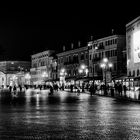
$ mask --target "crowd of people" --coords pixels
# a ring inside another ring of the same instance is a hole
[[[7,88],[8,88],[10,92],[14,92],[14,93],[18,91],[21,92],[26,90],[30,88],[37,89],[41,89],[39,90],[46,89],[50,89],[50,94],[53,94],[54,92],[55,91],[69,89],[70,92],[76,91],[78,93],[82,92],[89,91],[91,96],[95,94],[98,94],[100,92],[102,94],[106,95],[111,94],[111,96],[114,96],[114,94],[117,94],[121,96],[123,95],[126,96],[126,93],[127,89],[126,85],[122,85],[122,83],[115,83],[113,86],[108,84],[107,85],[106,87],[105,84],[101,84],[99,85],[94,83],[94,82],[90,84],[88,83],[85,84],[84,81],[81,86],[76,85],[72,84],[68,85],[63,84],[65,83],[59,84],[55,82],[52,83],[47,85],[46,84],[44,85],[26,85],[20,86],[22,85],[15,86],[17,85],[11,86],[7,86]]]

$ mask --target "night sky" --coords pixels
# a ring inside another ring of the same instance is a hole
[[[63,45],[65,45],[67,50],[70,47],[71,43],[74,43],[74,49],[80,40],[83,47],[89,40],[92,35],[94,40],[95,39],[111,35],[112,28],[115,34],[125,34],[125,25],[132,20],[138,16],[140,16],[140,14],[135,8],[135,12],[125,8],[116,6],[115,8],[111,6],[109,8],[105,6],[105,7],[94,5],[87,7],[88,6],[82,7],[78,6],[72,7],[73,6],[65,7],[61,6],[56,8],[54,7],[50,8],[46,6],[36,7],[32,6],[26,7],[22,6],[17,8],[1,8],[0,11],[0,60],[30,60],[30,56],[35,53],[50,49],[53,49],[59,52],[62,50]]]

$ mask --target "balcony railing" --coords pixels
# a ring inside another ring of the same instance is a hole
[[[77,64],[79,63],[79,59],[78,61],[76,61],[72,60],[74,61],[64,62],[64,65]]]

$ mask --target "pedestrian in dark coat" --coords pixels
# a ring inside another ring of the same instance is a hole
[[[50,95],[53,95],[54,91],[53,86],[50,86]]]
[[[89,92],[90,90],[90,95],[92,96],[95,92],[94,85],[93,83],[90,87]]]

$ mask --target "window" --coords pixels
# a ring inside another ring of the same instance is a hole
[[[84,60],[84,54],[82,52],[81,56],[81,60]]]
[[[61,63],[63,63],[63,58],[61,58]]]
[[[115,38],[114,43],[117,44],[117,39],[116,40]]]
[[[131,71],[129,71],[129,76],[131,76]]]
[[[133,76],[135,76],[135,70],[133,70]]]
[[[118,70],[117,69],[117,65],[118,64],[114,63],[114,71]]]
[[[137,76],[139,76],[139,68],[137,71]]]
[[[109,45],[111,45],[110,39],[108,42],[109,42]]]
[[[105,53],[105,57],[107,57],[107,50]]]
[[[113,44],[115,44],[114,38],[112,41]]]
[[[91,54],[89,58],[91,61]]]
[[[104,56],[104,52],[102,52],[102,59]]]
[[[86,59],[88,59],[88,53],[86,53]]]
[[[115,56],[117,56],[117,50],[115,50]]]

